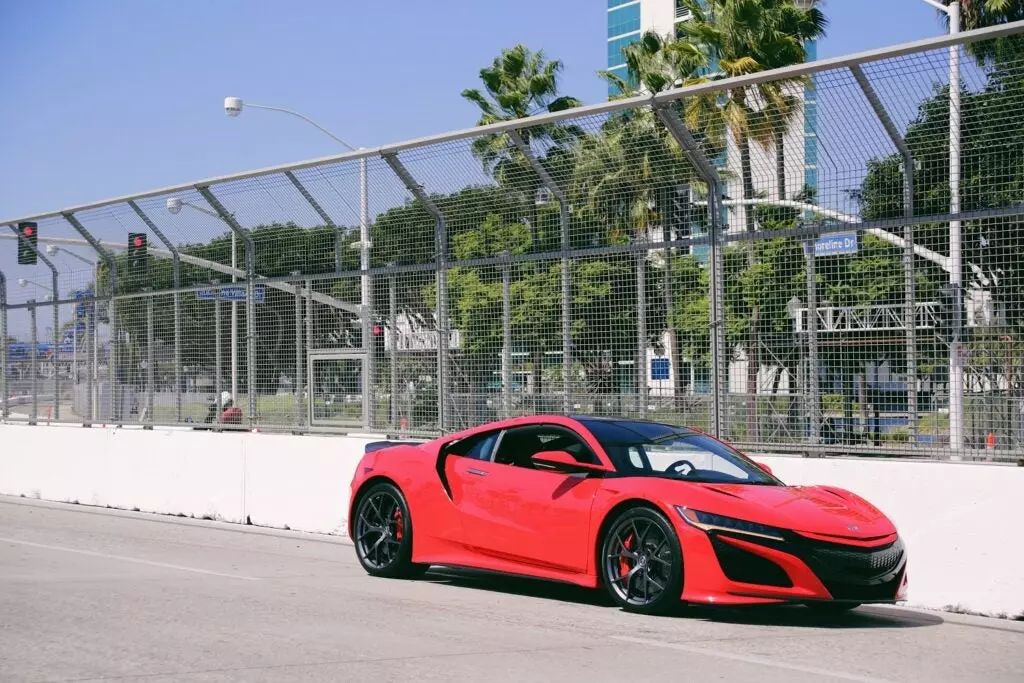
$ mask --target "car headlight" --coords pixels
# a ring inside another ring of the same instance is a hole
[[[758,537],[776,541],[786,541],[783,532],[779,529],[765,525],[697,510],[676,505],[675,508],[685,522],[706,532],[715,531],[722,531]]]

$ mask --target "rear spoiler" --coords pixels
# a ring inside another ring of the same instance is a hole
[[[364,447],[364,454],[365,454],[399,445],[416,446],[421,445],[426,442],[419,442],[400,440],[398,441],[380,441],[367,443]]]

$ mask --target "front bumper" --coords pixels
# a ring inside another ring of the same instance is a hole
[[[743,604],[821,601],[863,603],[894,603],[905,599],[907,587],[907,555],[901,539],[896,535],[857,544],[823,540],[794,532],[785,532],[785,541],[776,541],[735,533],[697,529],[685,523],[677,524],[684,553],[684,587],[682,599],[687,602],[711,604]]]

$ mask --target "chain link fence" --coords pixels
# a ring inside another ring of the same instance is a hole
[[[2,224],[5,238],[37,255],[38,277],[0,280],[4,339],[3,412],[8,420],[295,431],[379,432],[427,437],[510,416],[538,413],[620,415],[696,426],[752,450],[977,459],[1019,459],[1024,453],[1024,272],[1024,34],[1013,24],[735,79],[723,80],[298,164],[171,188]],[[949,89],[952,56],[957,57],[959,89]],[[32,244],[18,233],[27,224],[38,232]]]

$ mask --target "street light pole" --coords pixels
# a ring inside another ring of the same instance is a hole
[[[372,291],[370,277],[366,272],[370,267],[370,249],[367,166],[366,157],[359,159],[360,189],[360,239],[359,243],[361,276],[361,334],[366,357],[364,384],[364,402],[367,420],[372,423],[373,407],[372,387],[373,373],[373,361],[370,314],[372,310]],[[248,103],[237,97],[226,97],[224,101],[225,114],[232,117],[240,115],[244,107],[248,107],[285,113],[302,119],[351,151],[358,151],[362,148],[357,149],[310,118],[296,111],[281,107]]]
[[[950,170],[949,183],[950,187],[949,260],[950,283],[954,297],[953,326],[949,348],[949,379],[950,449],[955,457],[963,450],[964,373],[962,339],[963,323],[962,269],[961,246],[961,222],[956,217],[960,212],[960,145],[961,131],[960,54],[958,45],[951,45],[949,49],[949,84],[950,96],[949,119],[950,126],[949,145]],[[949,34],[960,33],[960,2],[956,0],[945,4],[932,0],[923,0],[946,14],[949,19]]]

